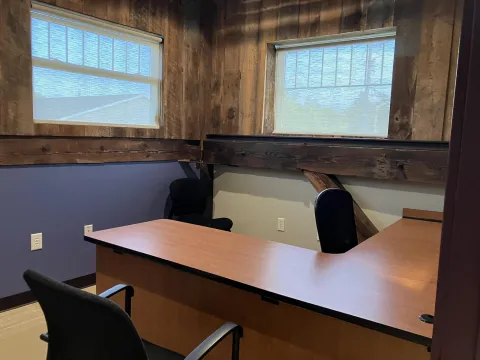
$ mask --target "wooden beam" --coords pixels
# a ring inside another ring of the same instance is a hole
[[[0,166],[11,165],[58,164],[129,162],[150,161],[200,161],[201,153],[199,141],[177,140],[156,140],[144,139],[138,140],[119,138],[120,139],[98,138],[16,137],[0,137]]]
[[[444,185],[448,166],[448,143],[438,142],[403,142],[383,140],[333,139],[313,139],[301,138],[222,136],[208,136],[203,143],[204,156],[202,160],[206,163],[283,170],[296,170],[300,169],[323,173],[347,176],[354,176],[387,180],[396,180]]]
[[[360,243],[371,237],[379,232],[375,225],[373,224],[358,204],[354,201],[354,211],[358,242]],[[318,192],[321,192],[327,189],[332,188],[336,188],[345,189],[338,179],[334,177],[328,175],[310,171],[304,170],[303,172],[306,177]]]

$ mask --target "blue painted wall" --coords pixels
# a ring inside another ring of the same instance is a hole
[[[29,290],[22,278],[23,271],[32,268],[63,281],[95,272],[95,247],[83,240],[83,225],[94,224],[94,230],[98,230],[162,218],[164,213],[164,208],[170,182],[178,178],[185,177],[185,173],[177,162],[96,165],[38,166],[0,168],[0,298]],[[43,233],[43,250],[30,252],[30,234],[39,232]]]

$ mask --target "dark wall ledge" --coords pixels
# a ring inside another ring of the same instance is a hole
[[[246,136],[233,136],[209,135],[203,143],[203,159],[204,163],[284,170],[307,170],[329,174],[414,182],[434,184],[444,184],[447,176],[449,143],[442,142],[407,141],[345,138],[322,138]]]

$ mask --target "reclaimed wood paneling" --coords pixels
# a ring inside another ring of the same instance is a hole
[[[343,0],[342,4],[341,21],[341,32],[344,33],[365,30],[367,26],[367,0]]]
[[[361,243],[379,232],[375,225],[371,221],[354,199],[354,205],[353,203],[356,228],[358,243]],[[339,188],[345,190],[344,186],[341,183],[336,177],[312,171],[304,170],[303,172],[305,176],[319,193],[327,189],[334,188],[338,189]]]
[[[31,58],[24,55],[31,52],[29,0],[1,0],[2,9],[0,13],[0,134],[23,134],[27,135],[33,133],[33,124],[31,120],[33,116],[32,93],[32,67]]]
[[[45,3],[113,22],[164,36],[164,48],[162,94],[162,111],[159,129],[142,129],[118,127],[47,124],[34,124],[32,110],[32,90],[30,28],[30,2],[26,0],[8,0],[2,3],[5,10],[0,16],[0,135],[79,136],[104,137],[165,138],[202,139],[205,122],[211,119],[210,99],[205,98],[209,92],[212,67],[213,24],[216,8],[210,1],[128,0],[44,0]]]
[[[215,37],[215,54],[221,54],[226,71],[213,72],[216,89],[211,105],[215,134],[271,134],[273,127],[270,103],[274,100],[265,98],[272,93],[265,78],[272,71],[268,57],[268,44],[280,40],[312,37],[396,26],[397,30],[397,40],[392,95],[389,137],[393,139],[412,140],[437,140],[448,139],[449,123],[448,99],[452,98],[454,83],[456,55],[459,33],[454,31],[455,25],[461,22],[461,16],[455,16],[455,1],[448,0],[221,0],[220,5],[220,21]]]
[[[395,1],[395,19],[394,23],[397,29],[397,35],[395,53],[391,99],[389,130],[389,138],[403,140],[412,138],[411,122],[413,117],[413,111],[415,103],[417,75],[417,56],[420,51],[421,17],[422,1],[409,1],[409,3],[400,1]]]
[[[421,29],[420,51],[418,55],[417,83],[412,122],[412,140],[442,140],[449,74],[450,68],[455,7],[455,1],[449,0],[424,0],[424,4]]]
[[[201,152],[199,141],[146,139],[142,140],[131,139],[83,138],[63,138],[57,137],[49,138],[34,136],[36,137],[14,137],[0,138],[0,166],[15,165],[56,164],[80,164],[120,162],[155,161],[166,161],[170,160],[181,161],[200,161]]]
[[[445,125],[446,109],[448,103],[447,94],[454,91],[454,81],[449,80],[452,68],[456,69],[456,56],[452,53],[458,53],[458,43],[459,33],[454,33],[454,23],[461,23],[461,18],[455,15],[455,1],[449,0],[425,0],[419,1],[405,0],[395,2],[395,24],[397,28],[397,39],[392,92],[392,99],[389,134],[389,138],[407,140],[437,140],[448,139],[444,132],[449,133],[450,129],[444,129]]]
[[[455,90],[457,70],[458,54],[462,24],[464,0],[456,0],[455,16],[455,20],[453,32],[452,47],[448,85],[447,101],[445,109],[443,132],[443,141],[450,141],[451,131],[452,127],[453,109]]]
[[[364,177],[387,180],[394,180],[436,184],[444,184],[448,167],[448,147],[446,143],[414,143],[410,144],[375,141],[349,140],[343,143],[336,139],[324,140],[281,138],[277,137],[270,140],[252,137],[213,137],[203,142],[203,159],[204,163],[284,170],[306,170],[329,174]]]
[[[245,11],[244,24],[242,28],[244,35],[242,46],[242,50],[240,54],[240,70],[242,77],[239,100],[243,106],[240,110],[240,116],[255,120],[248,122],[242,122],[241,133],[254,134],[259,119],[257,119],[257,100],[259,91],[262,92],[264,91],[257,86],[258,79],[262,77],[259,75],[260,67],[260,50],[259,46],[260,34],[260,10],[261,0],[251,0],[246,2],[244,7]]]

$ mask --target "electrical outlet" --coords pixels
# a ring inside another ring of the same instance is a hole
[[[42,248],[42,233],[37,233],[35,234],[31,234],[31,251],[35,251],[43,249]]]
[[[84,228],[84,235],[88,235],[86,234],[93,232],[93,225],[85,225]]]
[[[284,232],[285,230],[285,219],[283,218],[278,218],[277,226],[277,230],[281,232]]]

